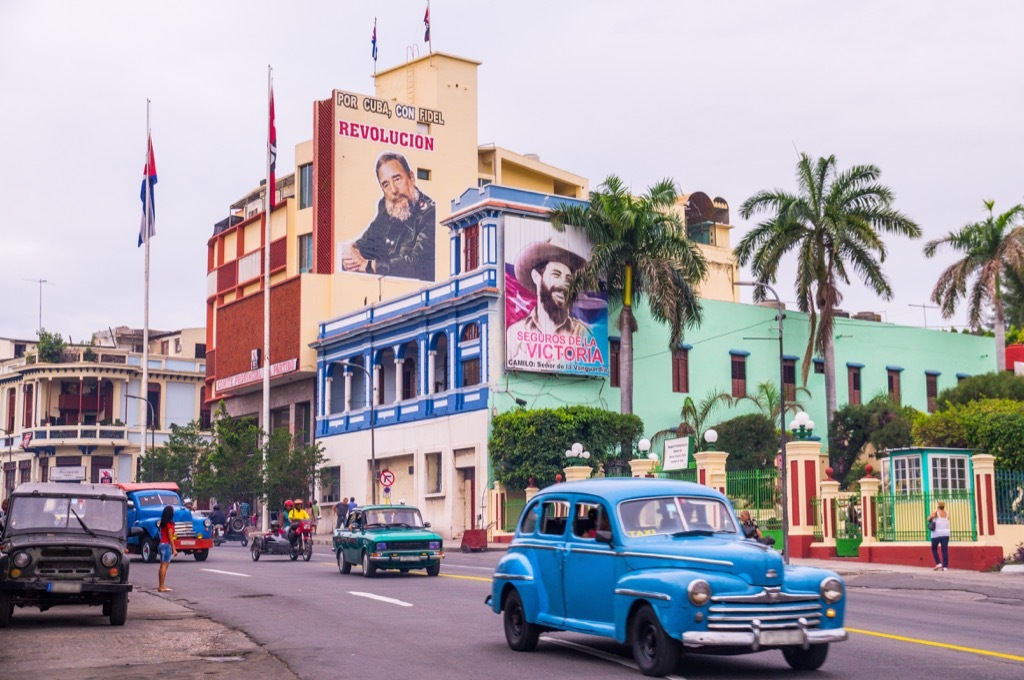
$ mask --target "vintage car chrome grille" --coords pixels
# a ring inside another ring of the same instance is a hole
[[[806,623],[803,627],[814,628],[820,626],[822,605],[817,594],[790,594],[781,592],[780,588],[766,588],[754,595],[713,596],[708,618],[708,627],[712,630],[739,631],[753,631],[755,619],[760,629],[793,629],[802,627],[799,620],[804,619]]]
[[[36,567],[36,575],[52,578],[82,577],[94,575],[95,565],[90,554],[90,559],[40,559]]]
[[[88,548],[76,548],[68,547],[66,548],[48,547],[41,549],[41,557],[56,557],[58,558],[79,557],[92,558],[92,551]]]
[[[178,538],[191,538],[196,536],[193,524],[190,522],[176,522],[174,530]]]
[[[429,545],[430,541],[396,541],[384,540],[386,541],[379,541],[387,543],[387,548],[386,552],[405,550],[417,550],[415,551],[430,550]]]

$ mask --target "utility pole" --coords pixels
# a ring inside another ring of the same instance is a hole
[[[924,324],[924,328],[927,329],[928,328],[927,321],[927,309],[939,309],[938,306],[923,304],[917,304],[909,303],[908,306],[914,307],[918,307],[922,308]]]
[[[41,332],[43,328],[42,319],[42,289],[43,284],[56,285],[44,279],[35,279],[25,278],[24,280],[31,282],[38,283],[39,287],[39,318],[37,332]]]

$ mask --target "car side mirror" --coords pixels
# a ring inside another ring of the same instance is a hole
[[[136,525],[131,527],[129,531],[129,536],[136,536],[144,534],[145,530],[140,526]]]
[[[135,505],[134,501],[130,500],[127,501],[127,506],[128,510],[133,510],[135,509]]]
[[[425,527],[423,528],[429,528],[431,527],[431,523],[429,522],[425,522],[423,526]]]
[[[594,536],[594,537],[597,542],[611,544],[613,533],[609,530],[596,530]]]

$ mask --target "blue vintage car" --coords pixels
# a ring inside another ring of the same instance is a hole
[[[205,561],[213,545],[211,521],[207,518],[195,515],[183,505],[176,482],[155,482],[151,483],[121,483],[117,485],[126,493],[128,501],[127,523],[129,527],[140,527],[143,531],[129,537],[127,546],[130,553],[141,555],[145,562],[156,562],[160,537],[158,523],[164,507],[169,505],[174,507],[174,547],[179,552],[193,555],[197,561]]]
[[[594,634],[631,645],[635,660],[645,675],[663,676],[674,670],[683,652],[733,654],[779,649],[793,669],[815,670],[825,662],[829,644],[847,639],[844,627],[845,585],[837,574],[822,569],[785,565],[779,552],[744,537],[730,504],[722,494],[705,486],[681,481],[628,478],[590,480],[558,484],[542,490],[525,508],[508,551],[496,567],[491,594],[485,600],[495,613],[504,612],[504,631],[509,646],[516,651],[532,651],[542,631],[552,630]]]

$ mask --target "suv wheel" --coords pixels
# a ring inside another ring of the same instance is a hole
[[[140,553],[144,562],[151,563],[156,562],[158,555],[158,545],[157,540],[146,536],[142,541],[140,551]]]
[[[376,566],[370,560],[368,552],[364,551],[362,555],[362,564],[363,576],[369,578],[375,576],[377,570]]]
[[[13,614],[13,605],[11,593],[8,591],[0,591],[0,628],[7,627]]]
[[[504,628],[507,644],[514,651],[531,651],[536,648],[540,633],[540,628],[528,622],[520,595],[515,589],[509,593],[504,605]]]
[[[205,549],[194,552],[194,556],[195,560],[200,562],[204,561],[208,558],[209,554],[209,549]]]
[[[128,602],[128,597],[127,593],[118,593],[111,596],[110,607],[110,615],[109,613],[110,624],[114,626],[123,626],[127,620]]]
[[[665,633],[656,614],[649,606],[645,605],[637,611],[633,618],[631,636],[634,659],[642,672],[648,676],[664,676],[673,671],[681,658],[682,644]]]

